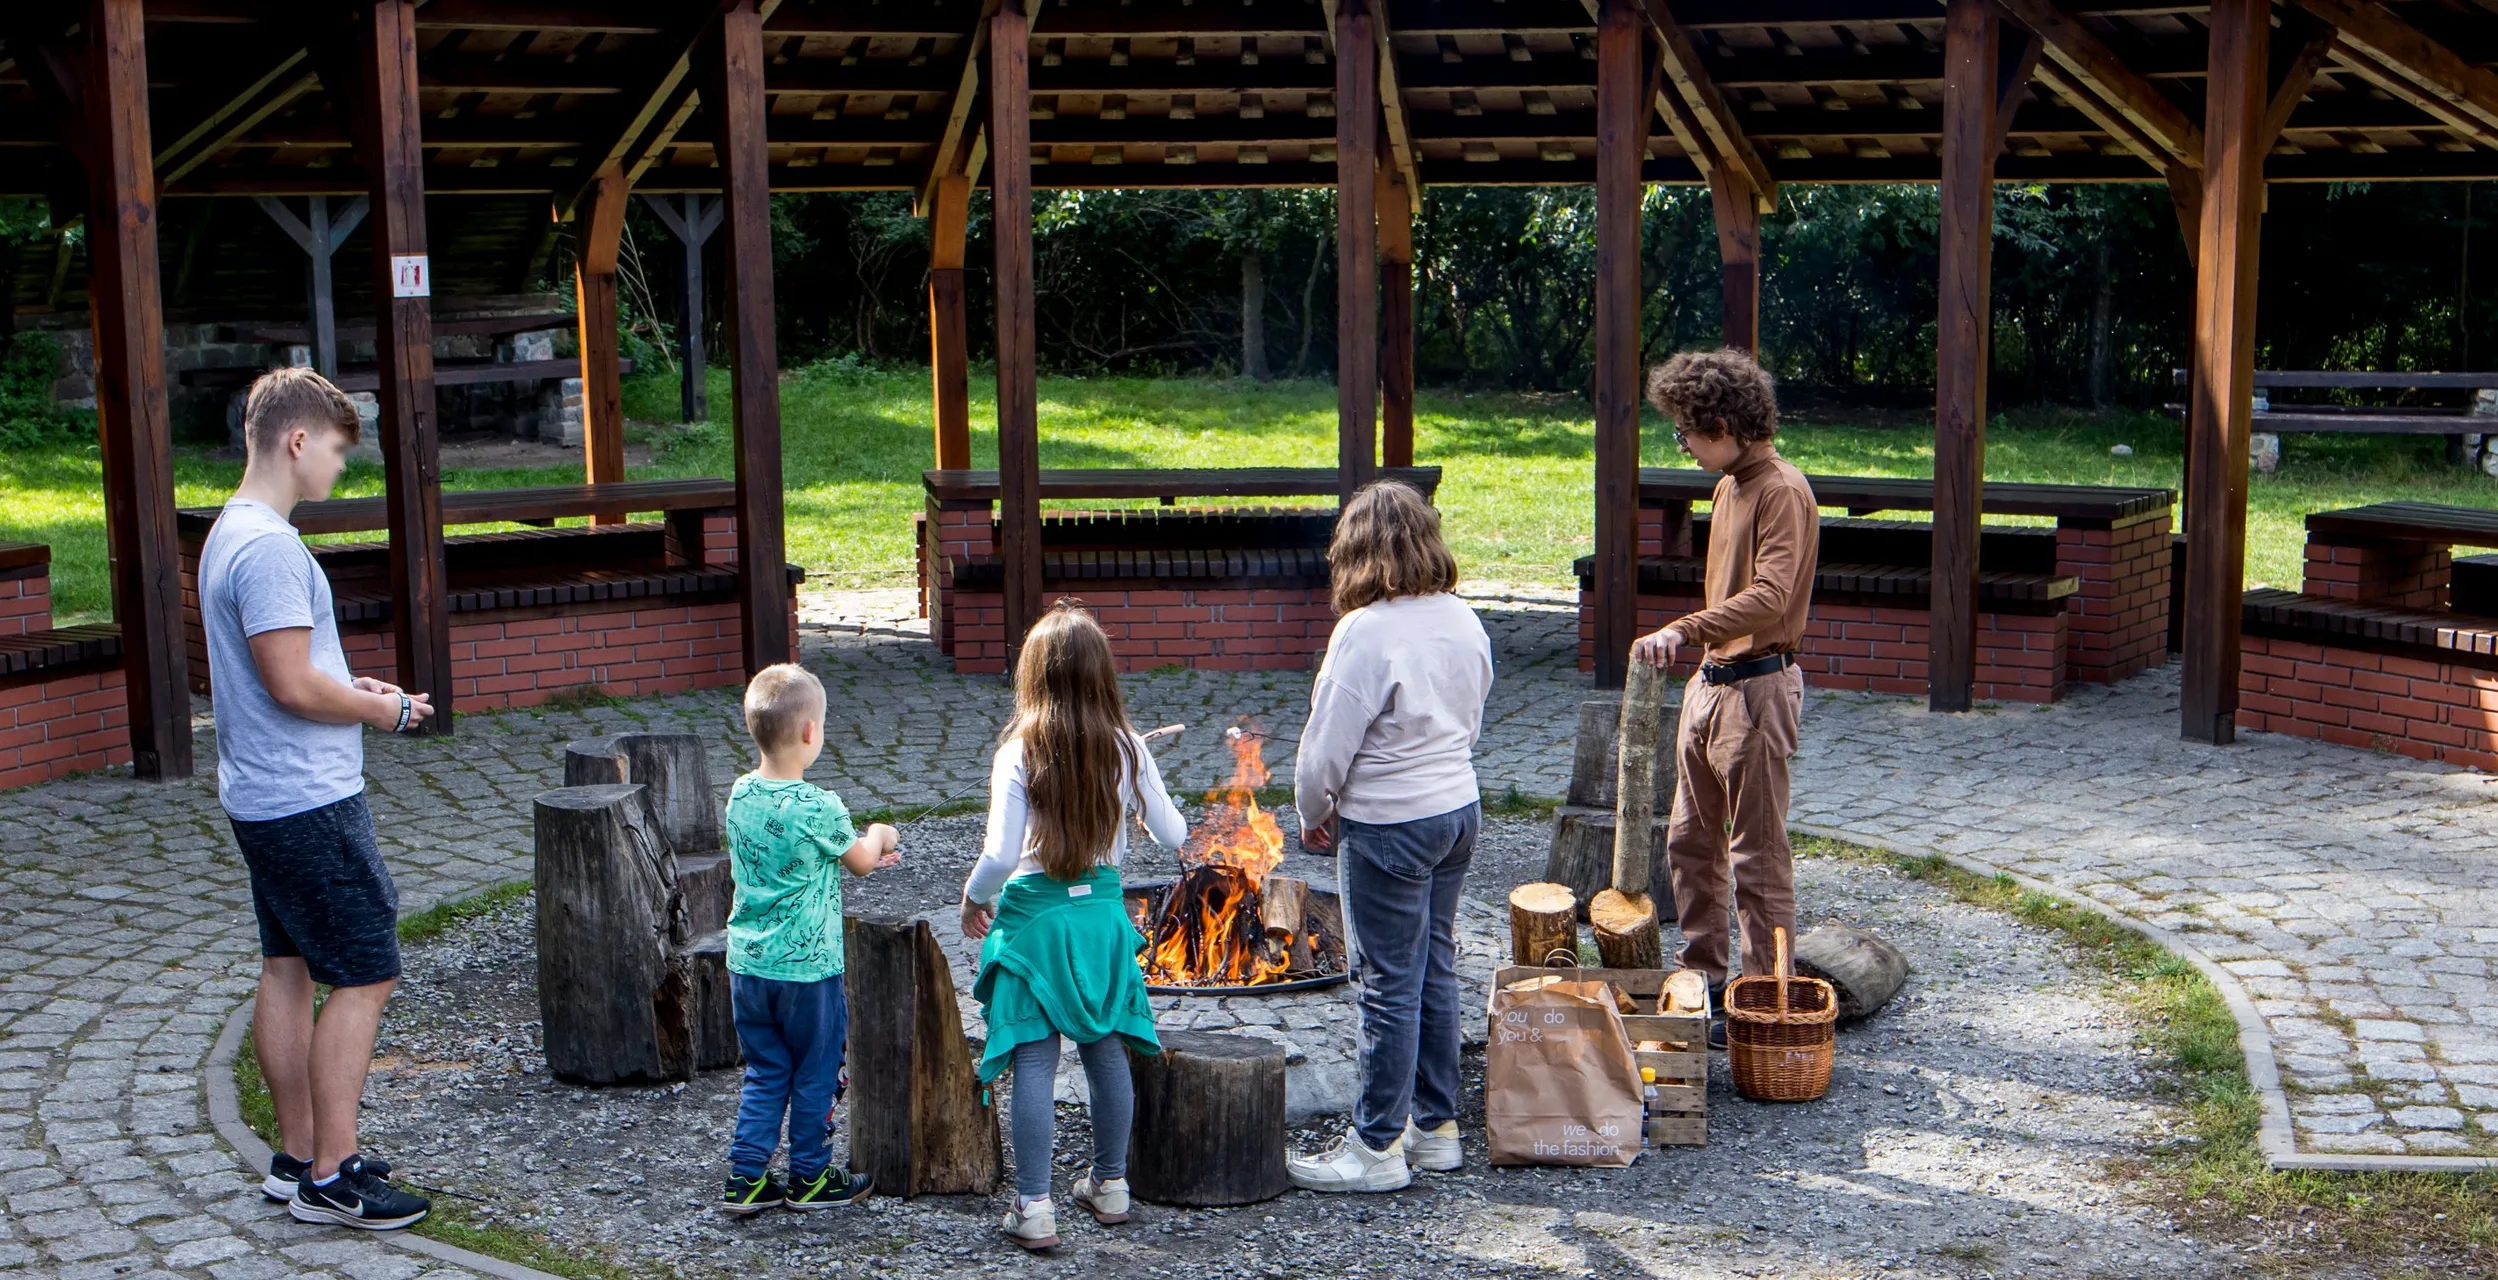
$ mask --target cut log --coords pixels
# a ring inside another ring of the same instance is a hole
[[[1793,944],[1793,963],[1797,975],[1828,980],[1836,990],[1841,1020],[1854,1020],[1870,1015],[1892,999],[1910,971],[1904,956],[1890,944],[1868,931],[1846,926],[1824,925],[1805,934]]]
[[[679,856],[676,863],[678,893],[682,898],[687,936],[696,938],[724,930],[734,898],[734,887],[727,854]]]
[[[1618,790],[1619,727],[1621,701],[1618,695],[1585,700],[1579,703],[1577,729],[1574,737],[1572,774],[1565,798],[1568,804],[1610,811],[1615,807]],[[1674,753],[1669,749],[1657,753],[1653,790],[1660,813],[1669,806],[1676,778]],[[1661,729],[1662,740],[1671,742],[1672,733]]]
[[[848,1047],[851,1088],[851,1168],[874,1177],[880,1192],[908,1197],[923,1194],[989,1194],[998,1187],[1002,1160],[998,1118],[992,1095],[977,1079],[973,1046],[963,1033],[950,964],[926,921],[845,917],[846,992],[851,1012]]]
[[[694,1069],[701,1072],[739,1065],[743,1059],[735,1027],[732,989],[727,964],[725,931],[713,931],[697,938],[679,953],[684,960],[692,995]]]
[[[570,787],[625,784],[631,781],[619,736],[608,736],[574,741],[563,747],[564,785]]]
[[[1286,957],[1289,971],[1304,972],[1311,968],[1310,933],[1305,924],[1310,887],[1305,880],[1284,876],[1268,876],[1262,883],[1260,893],[1260,920],[1269,954]]]
[[[1275,1042],[1249,1036],[1181,1031],[1161,1032],[1162,1053],[1146,1054],[1128,1049],[1136,1094],[1128,1174],[1137,1197],[1157,1203],[1192,1206],[1244,1205],[1274,1198],[1290,1186],[1285,1163],[1286,1088],[1285,1049]]]
[[[721,804],[713,794],[703,740],[698,735],[637,733],[579,740],[565,745],[564,756],[566,786],[630,783],[644,786],[657,830],[671,852],[682,856],[715,853],[724,847]]]
[[[1556,813],[1555,828],[1544,879],[1565,886],[1576,896],[1580,917],[1584,921],[1588,905],[1598,891],[1611,887],[1616,827],[1614,810],[1563,806]],[[1663,857],[1667,822],[1662,817],[1651,823],[1649,883],[1661,888],[1669,884]]]
[[[673,860],[653,829],[640,786],[602,784],[544,792],[535,803],[535,905],[539,997],[548,1069],[560,1080],[595,1085],[687,1079],[693,1068],[692,998],[671,944],[677,916]]]
[[[1508,901],[1512,936],[1512,964],[1533,967],[1577,963],[1576,897],[1568,887],[1557,883],[1539,882],[1522,885],[1511,891]]]
[[[1635,660],[1630,663],[1621,705],[1617,782],[1615,842],[1610,887],[1626,895],[1644,898],[1651,891],[1651,852],[1642,836],[1653,825],[1657,795],[1647,783],[1653,779],[1659,752],[1663,698],[1668,679],[1663,669]]]
[[[1706,976],[1696,970],[1682,969],[1669,975],[1660,996],[1659,1014],[1687,1014],[1708,1012],[1708,986]]]
[[[1613,969],[1662,969],[1663,943],[1651,900],[1644,894],[1626,894],[1613,888],[1598,892],[1590,904],[1590,924],[1602,966]]]

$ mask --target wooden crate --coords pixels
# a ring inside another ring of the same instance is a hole
[[[1636,1067],[1655,1070],[1659,1096],[1645,1135],[1647,1145],[1704,1145],[1706,1140],[1706,1087],[1709,1059],[1706,1039],[1709,1013],[1663,1015],[1650,1012],[1622,1016]],[[1537,977],[1561,976],[1573,981],[1602,981],[1631,996],[1638,1007],[1653,1009],[1671,971],[1593,968],[1561,969],[1512,966],[1495,971],[1494,988]],[[1639,1050],[1636,1045],[1650,1040],[1684,1047],[1665,1051]]]

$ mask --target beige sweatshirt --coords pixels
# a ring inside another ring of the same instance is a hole
[[[1685,642],[1705,645],[1707,663],[1725,664],[1797,650],[1804,634],[1818,555],[1818,506],[1806,478],[1767,443],[1756,447],[1718,481],[1713,495],[1709,545],[1704,574],[1705,608],[1669,625]]]
[[[1472,608],[1452,592],[1390,599],[1357,609],[1338,619],[1318,673],[1295,767],[1295,803],[1304,827],[1318,827],[1337,814],[1368,825],[1406,822],[1450,812],[1480,799],[1471,755],[1494,674],[1489,637]]]

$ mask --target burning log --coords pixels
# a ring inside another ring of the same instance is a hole
[[[1659,969],[1663,967],[1662,940],[1651,899],[1645,893],[1627,894],[1615,888],[1599,892],[1590,904],[1590,924],[1603,967],[1614,969]]]
[[[1292,877],[1269,875],[1260,886],[1258,908],[1268,959],[1282,961],[1287,972],[1304,972],[1312,969],[1312,935],[1306,927],[1309,887],[1307,881]]]
[[[1514,966],[1539,967],[1558,962],[1575,962],[1577,957],[1576,896],[1564,885],[1544,882],[1521,885],[1512,891],[1508,898],[1512,938]]]

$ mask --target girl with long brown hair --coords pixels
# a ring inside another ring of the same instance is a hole
[[[1061,603],[1028,632],[1015,668],[1015,709],[994,757],[987,829],[982,853],[965,885],[960,917],[966,936],[984,942],[974,996],[984,1003],[988,1034],[979,1076],[992,1081],[1012,1063],[1015,1081],[1011,1114],[1018,1194],[1002,1225],[1011,1241],[1034,1250],[1059,1244],[1049,1193],[1054,1133],[1054,1082],[1063,1038],[1076,1042],[1090,1088],[1095,1151],[1092,1169],[1071,1189],[1074,1201],[1105,1224],[1127,1221],[1130,1197],[1124,1174],[1134,1102],[1124,1043],[1158,1052],[1150,1005],[1135,958],[1144,941],[1126,916],[1118,866],[1126,850],[1126,815],[1138,812],[1156,842],[1177,849],[1186,839],[1186,824],[1170,797],[1146,739],[1128,721],[1108,640],[1089,612]]]

